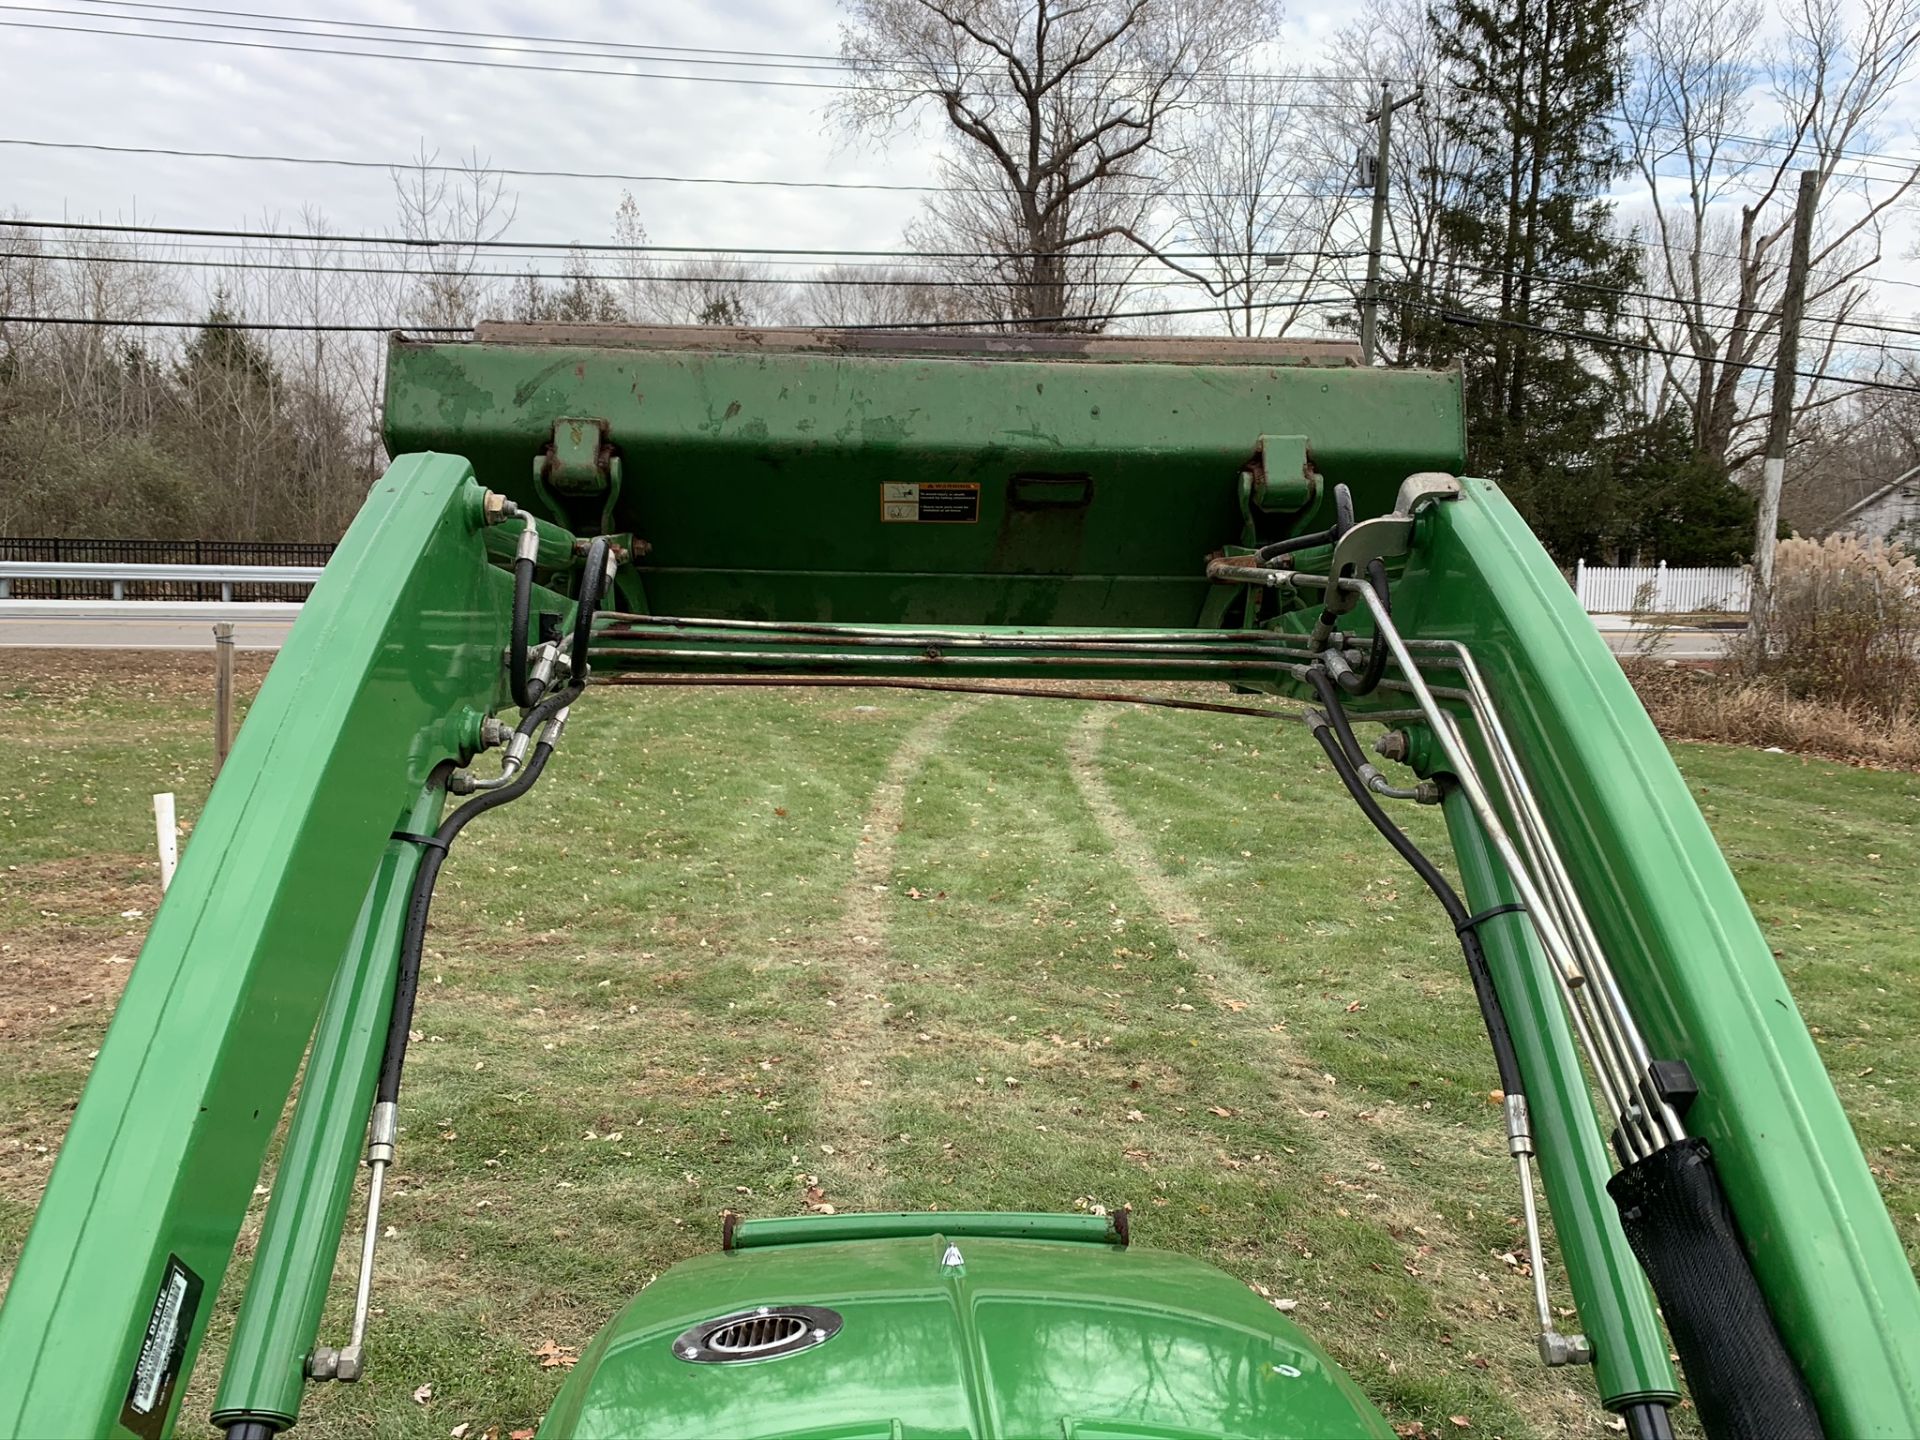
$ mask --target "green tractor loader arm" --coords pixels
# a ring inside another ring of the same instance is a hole
[[[1676,1350],[1710,1437],[1920,1435],[1920,1292],[1819,1057],[1740,891],[1660,739],[1570,590],[1496,486],[1465,478],[1460,375],[1360,368],[1341,346],[1005,336],[974,341],[789,332],[483,326],[477,343],[392,345],[386,471],[303,610],[218,780],[102,1045],[0,1315],[0,1435],[160,1435],[210,1419],[233,1440],[258,1440],[296,1427],[307,1386],[353,1382],[381,1356],[372,1310],[380,1189],[396,1145],[400,1079],[434,877],[463,825],[536,784],[577,700],[586,725],[599,688],[625,683],[827,684],[999,688],[1042,680],[1211,682],[1294,701],[1356,805],[1452,916],[1488,1034],[1537,1287],[1534,1338],[1544,1365],[1590,1365],[1598,1397],[1639,1440],[1669,1436]],[[561,1389],[541,1435],[1149,1439],[1391,1434],[1359,1389],[1304,1331],[1208,1265],[1134,1244],[1128,1217],[944,1214],[727,1218],[716,1253],[677,1265],[610,1322]],[[181,1396],[304,1055],[302,1079],[211,1416],[181,1416]],[[351,1333],[319,1333],[335,1255],[361,1169],[369,1189]],[[1422,802],[1444,808],[1453,865],[1422,855],[1393,817]],[[1578,1318],[1548,1306],[1537,1175]]]

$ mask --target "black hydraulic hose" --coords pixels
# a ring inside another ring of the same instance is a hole
[[[580,586],[571,653],[571,673],[575,684],[583,683],[587,674],[592,622],[603,598],[606,585],[610,544],[604,537],[595,537],[588,546]]]
[[[1269,566],[1273,560],[1295,552],[1331,543],[1335,538],[1334,529],[1328,529],[1290,537],[1268,544],[1255,552],[1254,561],[1258,566]]]
[[[1352,526],[1354,522],[1353,504],[1350,490],[1343,484],[1334,486],[1335,521],[1329,533],[1335,546]],[[1322,634],[1329,633],[1338,622],[1338,617],[1329,606],[1334,592],[1330,587],[1327,593],[1329,605],[1322,610],[1318,623],[1318,631]],[[1342,567],[1344,574],[1329,577],[1336,583],[1346,576],[1344,572],[1351,567]]]
[[[1316,664],[1307,669],[1305,678],[1320,700],[1327,718],[1353,771],[1359,776],[1368,762],[1351,726],[1338,692],[1324,667]]]
[[[538,780],[553,750],[553,744],[544,738],[536,745],[525,767],[507,785],[478,794],[447,817],[425,846],[426,852],[414,879],[401,948],[395,993],[375,1097],[376,1103],[396,1103],[417,994],[420,968],[430,907],[437,878],[453,841],[465,826],[485,812],[520,798]],[[540,709],[550,704],[555,712],[569,701],[569,692],[563,689],[541,702]]]
[[[1276,559],[1295,552],[1337,542],[1341,535],[1353,524],[1353,510],[1351,494],[1347,486],[1341,484],[1334,487],[1334,499],[1336,516],[1334,524],[1325,530],[1285,538],[1262,547],[1255,552],[1253,559],[1257,566],[1268,566]]]
[[[1439,869],[1397,826],[1366,787],[1329,723],[1313,725],[1314,735],[1361,811],[1439,900],[1456,930],[1494,1056],[1502,1090],[1511,1095],[1525,1094],[1524,1083],[1505,1016],[1473,924],[1473,917]]]
[[[1629,1440],[1675,1440],[1668,1406],[1656,1400],[1628,1403],[1619,1412]]]
[[[535,562],[532,557],[517,557],[513,565],[514,587],[509,649],[510,692],[515,705],[523,709],[533,704],[537,696],[529,688],[528,626]],[[525,523],[530,526],[534,522],[529,518]]]
[[[523,715],[516,727],[516,733],[530,736],[560,710],[569,706],[579,697],[585,687],[582,681],[574,680],[560,689],[548,693]]]
[[[1366,667],[1357,675],[1341,677],[1342,686],[1355,696],[1364,696],[1373,692],[1382,679],[1391,652],[1382,629],[1377,623]],[[1384,562],[1376,557],[1368,564],[1368,583],[1380,599],[1382,611],[1391,616],[1390,586]]]

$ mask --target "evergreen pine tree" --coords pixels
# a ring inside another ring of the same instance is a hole
[[[1404,296],[1398,310],[1404,339],[1425,363],[1464,362],[1467,374],[1469,467],[1500,482],[1551,551],[1564,558],[1591,550],[1599,541],[1594,522],[1611,509],[1611,468],[1596,459],[1629,385],[1619,350],[1578,337],[1613,332],[1621,322],[1621,289],[1635,286],[1639,272],[1635,248],[1616,231],[1606,191],[1622,161],[1606,117],[1616,107],[1624,79],[1629,0],[1440,0],[1429,13],[1448,88],[1440,94],[1456,172],[1444,177],[1439,276],[1422,296]]]

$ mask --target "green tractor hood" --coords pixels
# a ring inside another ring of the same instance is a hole
[[[1242,1284],[1206,1264],[1172,1254],[1126,1249],[1108,1221],[1089,1216],[847,1215],[744,1223],[725,1253],[688,1260],[668,1271],[608,1325],[575,1369],[540,1431],[541,1440],[728,1436],[741,1440],[986,1440],[996,1437],[1046,1437],[1050,1440],[1277,1440],[1283,1437],[1390,1437],[1393,1433],[1353,1383],[1299,1329]],[[730,1354],[712,1322],[739,1318]],[[791,1311],[798,1344],[781,1347],[781,1319]]]

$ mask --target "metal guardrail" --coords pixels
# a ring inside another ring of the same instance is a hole
[[[322,575],[322,567],[312,566],[111,563],[48,561],[0,561],[0,599],[11,598],[13,581],[46,580],[72,580],[107,584],[115,601],[127,599],[126,586],[133,582],[218,584],[222,601],[231,602],[235,585],[286,584],[311,586]]]

